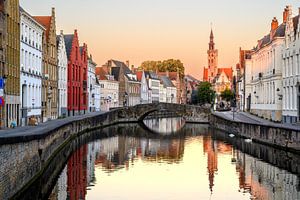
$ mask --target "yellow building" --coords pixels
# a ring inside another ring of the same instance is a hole
[[[20,28],[19,5],[19,0],[11,0],[7,1],[1,0],[0,3],[0,47],[2,47],[0,51],[0,55],[1,69],[0,75],[1,81],[5,80],[5,84],[4,89],[0,91],[0,95],[5,101],[5,105],[1,106],[1,127],[8,127],[12,125],[12,123],[15,125],[19,125],[20,121],[20,55]]]

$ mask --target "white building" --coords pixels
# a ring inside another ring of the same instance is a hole
[[[140,89],[141,102],[139,103],[144,104],[148,104],[150,101],[150,97],[149,97],[150,92],[147,79],[146,78],[144,71],[137,71],[136,73],[138,81],[141,83],[141,91]]]
[[[112,75],[102,67],[97,67],[96,70],[97,80],[99,81],[100,99],[100,110],[103,111],[108,111],[112,108],[119,107],[119,82],[115,80],[113,75]],[[99,90],[95,93],[98,95]]]
[[[96,79],[96,83],[94,87],[95,87],[95,93],[94,97],[95,111],[97,112],[101,110],[101,90],[99,82],[97,78]]]
[[[127,97],[127,101],[126,99],[127,104],[125,105],[130,106],[134,106],[140,104],[141,100],[140,91],[141,85],[137,78],[136,74],[133,73],[128,71],[126,72],[125,73],[125,89],[128,96]],[[126,97],[126,94],[125,95]]]
[[[63,31],[61,31],[60,35],[57,36],[57,45],[58,51],[57,49],[58,57],[58,105],[58,115],[59,117],[63,117],[67,116],[67,82],[68,70],[67,72],[68,66],[68,60],[64,38]]]
[[[45,28],[37,22],[34,18],[21,8],[20,10],[21,42],[20,48],[21,48],[20,56],[21,70],[20,98],[21,100],[21,125],[35,124],[41,122],[41,105],[42,71],[42,35]]]
[[[165,87],[163,82],[161,80],[160,84],[159,93],[159,102],[161,102],[166,103],[167,101],[167,91],[166,87]]]
[[[175,85],[173,83],[168,76],[160,76],[161,81],[162,79],[163,84],[166,89],[166,102],[169,103],[176,103],[177,89]]]
[[[272,21],[270,33],[258,41],[258,44],[251,54],[251,58],[246,61],[246,92],[248,105],[248,109],[252,113],[264,118],[269,119],[273,121],[281,121],[282,117],[282,100],[281,96],[282,92],[281,90],[282,86],[282,65],[281,54],[283,47],[285,31],[285,22],[278,26],[278,22],[275,17]]]
[[[282,52],[283,66],[283,92],[282,90],[283,98],[283,123],[291,123],[298,122],[300,117],[300,60],[299,56],[300,52],[300,27],[299,23],[300,11],[299,9],[299,15],[293,17],[292,13],[292,9],[289,5],[285,9],[287,13],[287,19],[285,37],[285,43],[284,48]]]
[[[151,98],[149,103],[159,102],[160,98],[160,92],[159,94],[160,86],[160,81],[157,74],[153,72],[147,71],[145,71],[146,80],[147,80],[149,88],[151,94]]]
[[[95,110],[95,95],[96,75],[95,71],[97,64],[92,60],[92,56],[90,55],[88,59],[88,112],[94,112]]]

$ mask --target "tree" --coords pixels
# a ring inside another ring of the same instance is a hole
[[[177,72],[178,69],[180,76],[180,77],[184,77],[184,73],[185,69],[183,63],[179,60],[171,59],[167,59],[169,60],[159,61],[145,61],[141,64],[140,69],[151,71],[156,72],[154,71],[165,72],[167,71],[172,72]]]
[[[212,103],[214,98],[215,92],[213,91],[211,83],[207,82],[201,82],[198,86],[198,102],[202,105],[208,103]]]
[[[225,90],[221,92],[221,95],[220,95],[222,99],[228,102],[233,100],[234,98],[234,93],[228,88],[225,89]]]

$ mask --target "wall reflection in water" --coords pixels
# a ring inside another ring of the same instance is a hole
[[[95,141],[81,147],[71,156],[65,168],[62,172],[51,194],[50,199],[150,199],[258,199],[262,200],[275,199],[300,199],[299,186],[299,177],[293,174],[243,153],[224,141],[214,139],[208,131],[183,137],[158,139],[131,137],[122,135]],[[198,131],[194,128],[190,130]]]
[[[158,118],[146,119],[143,121],[146,126],[150,129],[161,134],[169,134],[174,133],[180,130],[185,124],[185,122],[183,118],[179,117],[176,117],[172,118]]]

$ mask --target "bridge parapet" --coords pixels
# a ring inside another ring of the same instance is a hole
[[[201,123],[209,123],[210,109],[210,107],[204,106],[197,106],[180,104],[160,103],[154,103],[150,104],[142,104],[131,107],[128,107],[115,110],[118,111],[118,117],[120,122],[133,121],[139,122],[143,120],[145,117],[154,112],[159,111],[164,111],[173,112],[182,117],[188,122]]]

